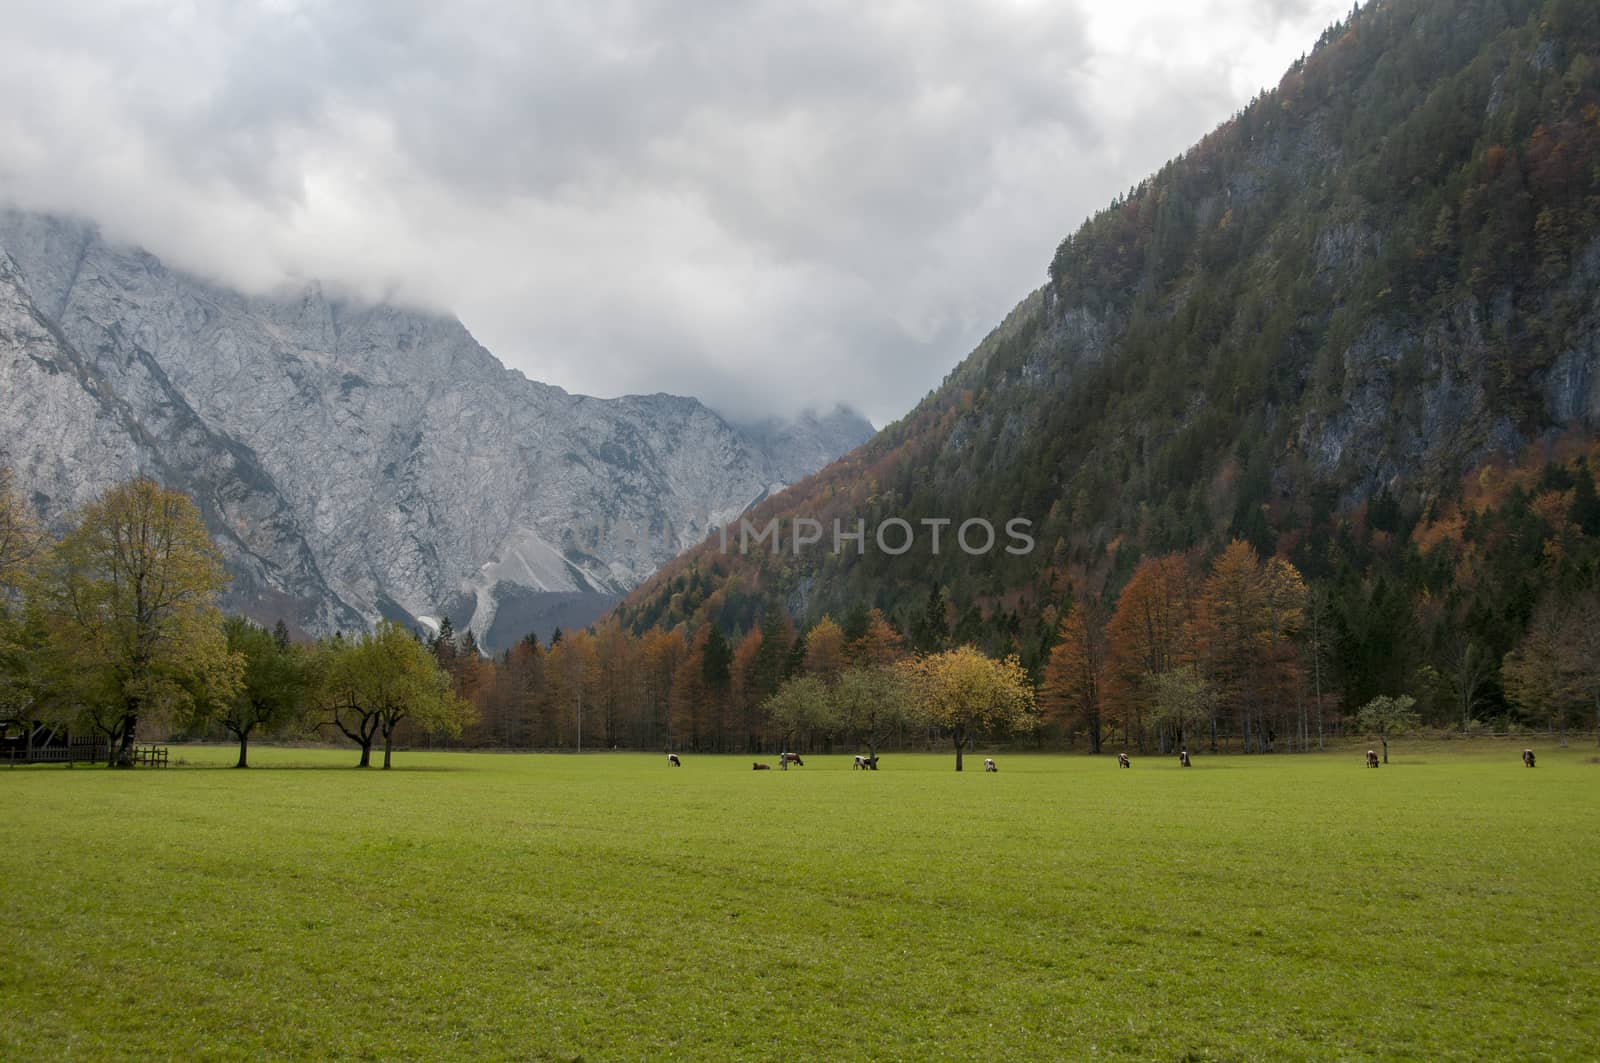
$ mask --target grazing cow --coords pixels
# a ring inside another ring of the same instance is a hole
[[[1182,767],[1187,768],[1191,766],[1190,758],[1189,755],[1186,750],[1180,750],[1179,757],[1180,763]]]
[[[804,766],[800,753],[780,753],[781,761],[784,765],[791,764],[798,766]]]
[[[678,756],[674,753],[667,753],[667,761],[671,767],[681,767],[681,762]]]
[[[984,771],[997,773],[998,769],[995,761],[991,758],[985,758],[984,763]]]
[[[1526,767],[1531,768],[1535,767],[1536,758],[1534,752],[1530,749],[1525,749],[1522,753],[1522,760]]]
[[[1120,768],[1127,768],[1131,767],[1130,759],[1126,753],[1118,753],[1118,763]]]
[[[1373,750],[1369,749],[1366,753],[1366,766],[1377,769],[1380,765],[1378,754]]]
[[[753,766],[753,770],[759,771],[762,770],[772,770],[771,765],[760,762],[754,762]]]
[[[853,759],[852,770],[865,770],[867,767],[867,758],[860,755],[855,755]]]

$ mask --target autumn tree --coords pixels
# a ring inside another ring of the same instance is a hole
[[[595,649],[598,666],[594,700],[598,709],[600,731],[603,743],[608,747],[620,744],[624,739],[624,730],[637,732],[636,719],[643,696],[644,683],[637,641],[612,621],[599,628],[595,635]]]
[[[1191,736],[1210,718],[1216,698],[1216,692],[1211,683],[1192,666],[1183,666],[1177,669],[1155,676],[1150,685],[1152,700],[1152,716],[1157,723],[1170,729],[1174,737],[1176,749],[1186,749]]]
[[[827,730],[833,725],[832,698],[829,685],[817,676],[803,674],[787,680],[762,706],[773,732],[779,736],[780,744],[786,744],[789,738],[806,730]]]
[[[356,642],[338,633],[318,644],[308,663],[308,704],[319,718],[313,726],[335,729],[356,744],[360,750],[359,768],[370,766],[371,751],[381,724],[375,707],[365,699],[361,672],[355,659]]]
[[[881,610],[873,609],[867,612],[862,632],[846,646],[846,657],[854,665],[866,667],[882,667],[892,665],[906,657],[907,650],[903,639],[887,619]]]
[[[248,768],[248,742],[255,731],[269,732],[289,724],[300,711],[306,695],[306,673],[301,652],[292,645],[282,645],[265,629],[243,617],[229,617],[224,625],[228,650],[239,658],[241,665],[240,683],[234,694],[218,707],[217,717],[239,742],[238,768]]]
[[[14,601],[22,585],[24,575],[32,562],[40,556],[46,544],[46,540],[24,498],[16,491],[14,476],[9,468],[0,465],[0,609]]]
[[[377,708],[384,745],[383,769],[391,768],[394,736],[399,725],[408,722],[425,732],[457,737],[472,717],[470,706],[453,692],[449,675],[439,668],[427,649],[398,624],[383,621],[372,636],[364,640],[358,648],[356,656],[366,675],[366,698]]]
[[[175,716],[230,699],[239,681],[239,660],[229,652],[216,599],[228,579],[193,501],[146,478],[113,487],[83,511],[76,524],[51,551],[40,586],[59,672],[92,726],[108,735],[116,751],[112,762],[131,767],[133,746],[140,721]]]
[[[320,649],[316,676],[318,701],[332,716],[329,723],[361,747],[360,767],[370,766],[371,748],[379,734],[384,738],[383,769],[390,769],[396,728],[407,722],[426,732],[458,735],[471,716],[469,708],[451,689],[451,681],[433,652],[397,623],[382,620],[374,632],[352,640],[333,638]]]
[[[1149,699],[1148,687],[1154,676],[1174,670],[1189,656],[1189,624],[1194,598],[1193,580],[1187,559],[1179,553],[1141,560],[1120,596],[1107,628],[1106,682],[1103,696],[1107,713],[1143,751],[1146,739],[1145,714]]]
[[[1218,709],[1230,713],[1239,724],[1246,752],[1271,749],[1276,733],[1268,718],[1268,708],[1285,703],[1297,688],[1299,660],[1293,643],[1302,621],[1307,591],[1297,570],[1285,560],[1276,557],[1263,564],[1253,546],[1235,539],[1214,561],[1197,603],[1192,626],[1195,659],[1216,688]]]
[[[687,650],[684,640],[678,632],[658,629],[645,633],[641,650],[644,709],[652,741],[659,739],[670,749],[673,737],[670,712],[673,677]]]
[[[557,719],[559,736],[565,738],[567,723],[571,721],[574,746],[580,753],[583,749],[585,726],[599,683],[600,663],[593,636],[588,631],[578,630],[567,635],[548,650],[546,673],[554,711]]]
[[[1101,723],[1107,656],[1104,611],[1096,601],[1086,600],[1077,604],[1061,623],[1056,646],[1052,649],[1046,666],[1044,682],[1038,696],[1045,719],[1069,730],[1082,725],[1088,735],[1091,752],[1098,754],[1101,749]]]
[[[907,720],[910,700],[904,673],[892,664],[857,664],[841,672],[832,689],[833,719],[839,731],[866,748],[870,766],[876,769],[878,747],[900,729]]]
[[[669,713],[673,747],[703,750],[712,748],[720,735],[718,731],[722,704],[726,698],[731,676],[731,656],[725,639],[714,625],[705,625],[698,631],[674,670],[669,698]]]
[[[499,696],[503,701],[499,711],[498,724],[503,744],[509,748],[527,748],[537,744],[540,695],[543,687],[543,648],[536,637],[526,637],[517,641],[503,656],[498,674]]]
[[[1357,711],[1356,725],[1365,733],[1378,735],[1382,744],[1383,752],[1383,763],[1388,764],[1388,736],[1404,733],[1416,727],[1420,721],[1418,714],[1414,711],[1415,699],[1409,695],[1392,696],[1381,695],[1370,700]]]
[[[913,712],[952,738],[956,756],[955,771],[961,771],[964,748],[976,732],[1002,727],[1015,731],[1030,731],[1036,724],[1033,686],[1015,655],[996,662],[969,645],[903,662],[901,672],[913,701]]]
[[[1193,630],[1197,656],[1217,689],[1219,709],[1232,714],[1241,728],[1246,752],[1252,751],[1250,725],[1255,713],[1254,698],[1258,691],[1256,675],[1261,666],[1262,648],[1260,610],[1262,594],[1259,559],[1251,544],[1235,539],[1213,562],[1198,602]]]
[[[46,541],[25,501],[16,493],[11,471],[0,465],[0,729],[8,722],[24,723],[31,747],[32,725],[38,700],[39,652],[43,644],[43,630],[37,623],[32,623],[22,608],[23,586],[33,563],[40,555]]]
[[[837,623],[826,615],[807,633],[805,667],[807,672],[820,678],[826,683],[833,682],[846,665],[844,633]]]
[[[1522,640],[1506,657],[1501,671],[1508,698],[1526,713],[1547,720],[1552,729],[1559,719],[1564,729],[1569,713],[1594,709],[1597,739],[1600,743],[1600,592],[1589,591],[1567,598],[1553,592],[1540,603]]]

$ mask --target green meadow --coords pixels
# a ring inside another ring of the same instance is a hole
[[[658,755],[399,754],[396,771],[354,771],[352,750],[252,748],[252,770],[231,770],[231,749],[173,747],[175,767],[122,772],[80,767],[0,768],[0,900],[0,1058],[835,1059],[1592,1059],[1600,1049],[1600,759],[1593,744],[1539,743],[1535,771],[1519,764],[1521,742],[1395,744],[1387,768],[1363,769],[1359,750],[1304,756],[1145,758],[1120,771],[1110,757],[1002,755],[990,776],[975,756],[958,776],[948,754],[887,754],[880,772],[851,772],[848,755],[808,756],[806,768],[754,773],[747,757],[688,756],[676,771]]]

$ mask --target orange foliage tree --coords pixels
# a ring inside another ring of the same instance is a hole
[[[1104,704],[1106,719],[1121,728],[1125,742],[1131,739],[1142,753],[1147,743],[1147,715],[1152,677],[1174,670],[1190,655],[1189,628],[1195,594],[1193,571],[1188,559],[1181,553],[1143,559],[1123,590],[1107,629],[1107,654]]]
[[[1088,735],[1091,753],[1099,754],[1101,747],[1101,718],[1108,654],[1103,607],[1097,601],[1087,600],[1077,604],[1061,623],[1057,643],[1049,657],[1038,699],[1045,719],[1069,731],[1082,726]]]

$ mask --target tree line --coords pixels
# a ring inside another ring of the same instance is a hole
[[[519,749],[659,749],[713,753],[924,748],[948,742],[958,761],[975,740],[1026,740],[1042,748],[1276,751],[1318,749],[1327,737],[1357,732],[1381,737],[1420,723],[1476,730],[1491,712],[1528,727],[1600,726],[1600,596],[1592,589],[1600,514],[1583,456],[1573,463],[1479,475],[1471,496],[1398,534],[1406,521],[1378,505],[1358,515],[1366,550],[1394,556],[1397,574],[1337,572],[1309,582],[1293,562],[1236,539],[1218,553],[1174,552],[1141,558],[1122,584],[1069,586],[1051,612],[1051,639],[1032,665],[1009,644],[975,645],[941,585],[930,586],[921,609],[897,621],[865,604],[801,627],[775,602],[745,631],[710,623],[630,630],[615,616],[586,629],[528,637],[494,657],[448,621],[428,635],[386,621],[374,631],[297,643],[281,623],[271,632],[242,617],[224,618],[214,603],[226,576],[191,502],[146,480],[112,489],[55,542],[40,533],[7,482],[0,531],[0,720],[53,720],[105,736],[125,763],[139,727],[235,739],[245,766],[250,741],[264,736],[342,736],[359,747],[361,764],[413,745]],[[1465,582],[1495,596],[1493,573],[1521,589],[1525,619],[1520,622],[1455,589]]]
[[[472,712],[434,656],[413,634],[390,622],[351,637],[339,635],[310,646],[293,644],[281,622],[274,634],[242,617],[224,617],[216,602],[228,579],[193,500],[146,478],[119,485],[82,509],[68,530],[54,541],[40,529],[5,469],[0,468],[0,733],[19,730],[30,744],[44,725],[63,726],[105,737],[111,765],[131,766],[138,734],[222,728],[239,743],[238,767],[248,766],[248,741],[259,734],[342,734],[360,747],[360,766],[369,766],[374,745],[381,741],[386,769],[402,728],[457,735]]]

